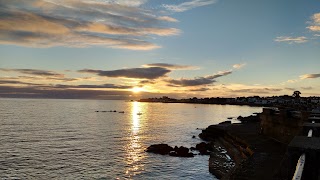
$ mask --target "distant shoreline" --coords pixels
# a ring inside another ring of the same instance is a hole
[[[156,101],[140,100],[137,101],[139,102],[156,103],[174,103],[191,104],[204,104],[221,105],[231,105],[242,106],[259,107],[274,107],[274,105],[270,105],[268,104],[264,105],[260,104],[246,103],[214,103],[198,102],[193,102],[177,101],[170,101],[166,102]]]

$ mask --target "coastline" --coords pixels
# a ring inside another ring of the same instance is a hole
[[[227,121],[225,123],[221,123],[217,125],[212,125],[202,131],[199,137],[204,140],[215,144],[214,148],[217,149],[222,148],[226,150],[228,155],[234,161],[234,166],[232,167],[219,166],[218,164],[226,164],[226,161],[221,161],[221,158],[214,152],[210,153],[209,164],[209,171],[220,179],[273,179],[278,170],[286,151],[286,145],[266,136],[261,134],[260,129],[259,115],[255,116],[244,117],[242,123],[238,123],[232,124]]]
[[[286,158],[289,138],[290,140],[292,135],[287,135],[288,141],[282,141],[282,138],[269,136],[271,135],[267,133],[267,128],[275,124],[268,124],[263,120],[270,117],[266,117],[271,110],[269,108],[265,108],[262,113],[255,113],[252,115],[245,117],[239,116],[237,119],[241,122],[232,124],[230,120],[227,120],[216,125],[211,125],[204,129],[202,131],[199,136],[204,142],[198,144],[194,147],[189,148],[183,147],[171,147],[166,144],[153,144],[145,151],[159,154],[182,157],[192,157],[195,155],[209,155],[209,172],[218,178],[223,180],[238,179],[254,180],[258,179],[262,180],[277,179],[285,179],[291,175],[283,175],[283,172],[288,172],[289,168],[284,161],[288,161]],[[179,149],[186,150],[183,153],[179,153]],[[283,110],[279,111],[288,113],[288,110]],[[293,133],[296,128],[289,130]],[[289,131],[287,129],[283,129],[279,131]],[[292,119],[284,117],[287,121]],[[281,126],[277,128],[286,128]]]

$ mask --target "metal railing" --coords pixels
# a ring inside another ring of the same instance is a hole
[[[303,171],[305,165],[306,155],[304,152],[300,157],[298,161],[294,175],[292,179],[293,180],[301,180]],[[311,128],[308,132],[307,138],[308,137],[312,137],[313,130]],[[312,123],[315,123],[315,121],[312,121]]]

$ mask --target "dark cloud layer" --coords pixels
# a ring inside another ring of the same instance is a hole
[[[4,80],[0,79],[0,84],[7,84],[22,85],[29,85],[38,86],[42,84],[31,83],[19,81],[13,80]]]
[[[174,70],[181,69],[192,69],[196,67],[185,65],[172,64],[164,63],[153,63],[151,64],[145,64],[144,67],[160,67]]]
[[[32,69],[12,69],[4,68],[0,68],[0,71],[9,72],[16,72],[24,74],[40,76],[48,76],[63,77],[64,75],[65,74],[61,74],[51,71],[44,70]]]
[[[169,83],[168,86],[179,87],[197,86],[204,85],[212,84],[213,83],[217,81],[215,79],[220,77],[228,75],[232,73],[232,71],[223,71],[225,72],[220,72],[214,75],[210,76],[194,78],[195,79],[170,79],[165,81]]]
[[[188,91],[198,92],[201,92],[210,90],[210,88],[200,88],[196,89],[192,89]]]
[[[54,85],[55,88],[74,88],[72,89],[79,88],[103,88],[120,89],[129,89],[134,87],[132,86],[127,86],[119,85],[111,84],[95,85],[65,85],[57,84],[59,85]]]
[[[48,88],[26,87],[20,87],[4,86],[0,86],[0,97],[15,98],[57,98],[66,99],[64,98],[73,99],[129,99],[129,96],[133,93],[129,91],[107,91],[89,90],[67,89],[58,89],[60,88],[52,89]]]
[[[3,78],[1,79],[0,80],[0,84],[13,85],[24,85],[38,87],[54,88],[65,89],[71,89],[69,88],[76,89],[84,89],[82,88],[88,89],[92,88],[93,89],[129,89],[133,88],[133,86],[129,86],[112,84],[91,85],[68,85],[58,84],[54,85],[50,84],[46,84],[32,83],[15,80],[7,80]]]
[[[150,67],[146,68],[136,68],[124,69],[107,71],[99,70],[86,69],[80,70],[77,72],[86,73],[94,73],[100,76],[113,77],[122,77],[129,78],[148,79],[156,79],[164,76],[171,71],[165,68],[157,67]]]
[[[319,78],[320,76],[320,74],[306,74],[299,77],[302,79],[308,79]]]

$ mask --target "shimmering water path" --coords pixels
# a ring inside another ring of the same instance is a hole
[[[16,99],[0,99],[0,179],[85,179],[215,179],[208,171],[208,156],[197,156],[193,158],[183,158],[157,155],[143,152],[149,145],[157,143],[166,143],[172,146],[176,145],[190,147],[202,141],[198,138],[192,139],[193,135],[197,136],[200,132],[197,128],[202,128],[224,121],[229,117],[245,116],[257,112],[262,112],[260,107],[187,104],[141,103],[137,102],[86,100]],[[111,112],[94,112],[108,110],[126,111],[125,113]],[[140,111],[142,115],[137,115]]]

